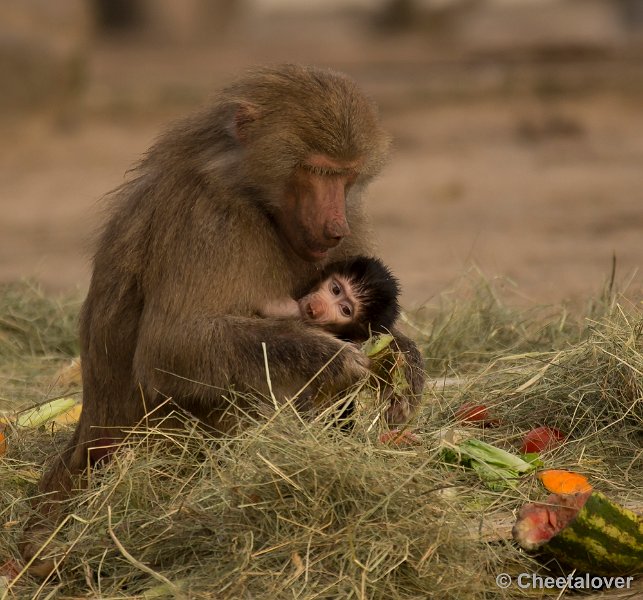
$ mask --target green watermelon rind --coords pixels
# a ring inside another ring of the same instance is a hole
[[[561,561],[581,571],[585,571],[599,575],[625,575],[643,573],[643,517],[611,501],[600,492],[593,492],[575,518],[561,531],[545,543],[539,549],[553,555]]]

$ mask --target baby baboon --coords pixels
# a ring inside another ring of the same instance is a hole
[[[44,520],[57,521],[57,502],[73,491],[73,477],[105,452],[87,453],[90,447],[106,448],[153,408],[161,415],[170,408],[161,405],[167,398],[216,430],[228,431],[238,423],[229,407],[227,389],[268,394],[264,350],[268,360],[273,391],[278,399],[289,396],[310,381],[310,403],[347,388],[368,374],[367,362],[359,349],[301,321],[254,317],[267,301],[292,297],[327,263],[371,252],[369,231],[361,200],[361,193],[384,164],[389,140],[380,125],[375,106],[348,77],[334,72],[293,65],[256,69],[222,91],[207,108],[171,127],[146,154],[129,179],[113,193],[114,209],[97,243],[90,286],[80,317],[83,411],[69,446],[56,458],[40,482],[40,492],[48,495],[37,508]],[[412,340],[393,332],[407,358],[406,375],[411,385],[408,397],[396,399],[390,410],[391,421],[407,419],[421,397],[424,380],[420,355]],[[35,522],[23,548],[26,558],[39,546]],[[52,561],[37,565],[33,572],[47,573]]]
[[[346,260],[332,263],[324,268],[317,283],[303,296],[297,300],[290,298],[280,301],[270,302],[260,310],[260,315],[264,317],[300,319],[307,323],[324,329],[346,341],[357,342],[365,341],[371,333],[387,331],[392,328],[399,313],[398,297],[399,293],[399,283],[388,268],[378,258],[358,256]]]

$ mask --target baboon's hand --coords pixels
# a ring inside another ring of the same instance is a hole
[[[398,368],[402,367],[407,386],[395,386],[392,380],[384,381],[381,390],[381,398],[386,407],[384,416],[388,424],[404,424],[414,415],[422,399],[426,375],[424,371],[422,357],[415,343],[405,336],[396,331],[394,335],[394,349],[402,361],[401,365],[395,360],[391,367]]]
[[[388,425],[402,425],[409,421],[414,411],[412,406],[408,398],[390,393],[386,401],[388,405],[384,413],[384,417]],[[390,387],[387,391],[391,391]]]
[[[370,376],[370,359],[354,344],[344,342],[325,332],[318,332],[319,340],[325,345],[325,352],[322,353],[322,357],[328,364],[320,374],[321,381],[328,385],[336,391],[346,388]]]
[[[27,529],[23,535],[25,536],[18,546],[23,559],[27,562],[34,559],[28,569],[28,573],[32,576],[38,579],[43,579],[49,576],[56,569],[56,564],[52,558],[33,558],[41,551],[41,547],[45,544],[47,539],[53,531],[44,526],[35,526]]]
[[[344,355],[344,368],[349,379],[356,380],[361,380],[370,376],[370,359],[354,344],[346,344],[345,348],[341,351]]]

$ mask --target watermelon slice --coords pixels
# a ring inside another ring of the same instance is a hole
[[[573,494],[552,494],[543,503],[530,503],[522,507],[512,532],[514,538],[524,550],[543,552],[555,556],[560,562],[578,570],[599,575],[625,575],[643,572],[643,517],[613,502],[601,493],[590,491]]]

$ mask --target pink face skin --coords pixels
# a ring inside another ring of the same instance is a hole
[[[348,191],[358,177],[360,161],[341,162],[322,155],[311,155],[304,164],[297,168],[288,184],[282,208],[276,216],[281,232],[293,251],[302,259],[311,262],[316,262],[325,258],[329,250],[337,246],[345,236],[350,235],[350,228],[346,218],[345,204]]]
[[[307,322],[331,331],[335,328],[339,328],[355,320],[359,304],[354,295],[351,282],[342,276],[334,275],[325,280],[311,292],[297,301],[302,318]]]

